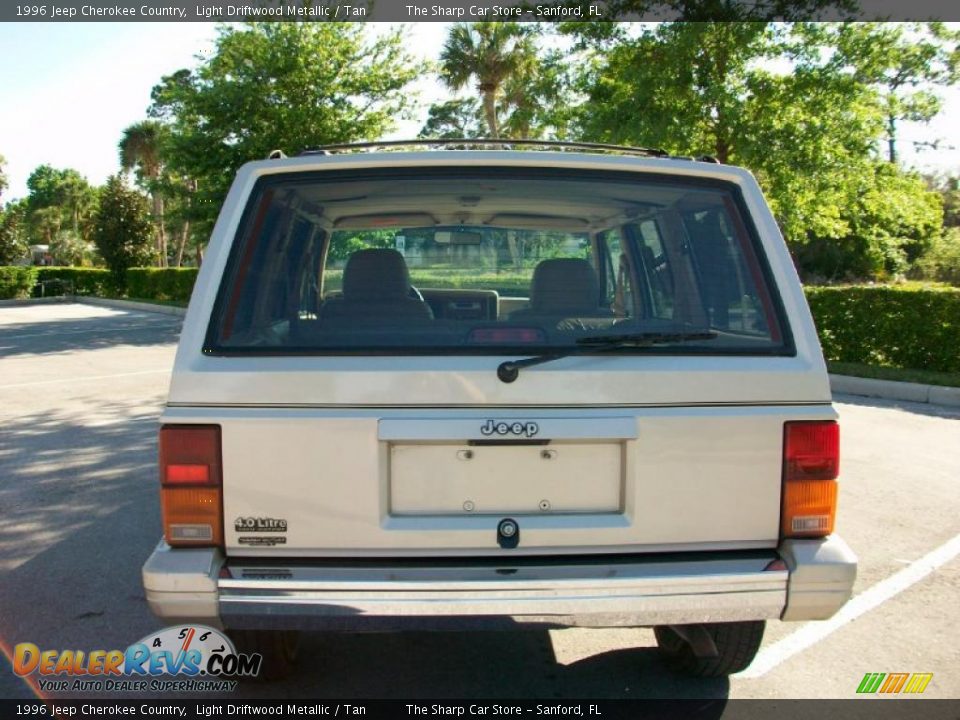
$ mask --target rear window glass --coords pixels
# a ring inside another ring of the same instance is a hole
[[[775,295],[767,285],[764,263],[741,215],[734,191],[724,184],[571,171],[460,170],[421,168],[416,173],[386,170],[361,176],[333,172],[275,176],[260,181],[245,212],[219,292],[207,340],[207,352],[332,353],[522,353],[574,348],[584,339],[638,333],[699,333],[705,337],[618,352],[767,353],[784,349],[784,328]]]

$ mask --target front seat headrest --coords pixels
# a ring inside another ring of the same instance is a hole
[[[407,265],[402,255],[395,249],[365,249],[353,253],[349,258],[343,273],[343,297],[348,300],[383,300],[404,298],[409,297],[410,281]]]

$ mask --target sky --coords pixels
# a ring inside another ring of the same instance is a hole
[[[211,53],[216,25],[204,23],[0,23],[0,138],[0,155],[5,156],[10,187],[4,194],[4,201],[27,195],[26,178],[39,165],[46,163],[58,168],[75,168],[93,184],[102,184],[107,176],[118,171],[117,144],[125,127],[145,118],[152,88],[162,76],[197,63],[197,58]],[[928,171],[960,172],[960,136],[955,118],[960,117],[960,87],[941,91],[945,110],[927,126],[906,122],[901,129],[899,148],[906,164]],[[447,25],[440,23],[408,23],[408,48],[415,54],[435,61],[443,43]],[[416,86],[421,96],[419,116],[396,127],[390,139],[415,138],[425,120],[429,104],[448,95],[433,77],[421,77]],[[938,138],[954,148],[914,153],[910,141]],[[386,24],[374,24],[374,31],[384,31]]]

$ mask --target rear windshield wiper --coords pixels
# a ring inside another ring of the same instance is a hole
[[[640,348],[663,344],[668,344],[716,339],[717,333],[710,331],[699,331],[697,332],[654,332],[611,335],[604,335],[581,337],[576,340],[577,346],[554,353],[548,353],[520,360],[502,362],[497,369],[497,376],[503,383],[511,383],[517,379],[520,369],[552,361],[573,355],[593,353],[625,348]]]

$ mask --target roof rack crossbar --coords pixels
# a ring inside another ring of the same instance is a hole
[[[326,145],[301,151],[300,156],[331,154],[341,152],[355,152],[368,150],[407,147],[443,147],[457,149],[469,149],[473,147],[499,146],[505,148],[517,146],[564,150],[591,150],[656,157],[670,157],[669,153],[661,149],[625,146],[601,143],[556,141],[527,139],[483,138],[460,138],[458,139],[422,139],[350,143]]]

